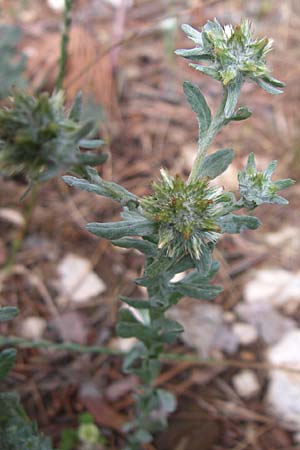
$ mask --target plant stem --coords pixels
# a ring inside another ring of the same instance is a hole
[[[222,100],[213,119],[212,120],[210,125],[204,136],[199,137],[199,144],[196,158],[194,163],[190,174],[188,180],[189,183],[194,182],[200,175],[201,167],[202,163],[211,144],[215,137],[224,125],[226,125],[226,121],[228,118],[225,114],[225,110],[226,104],[229,99],[230,93],[227,87],[223,85],[223,91]],[[238,83],[238,88],[235,94],[235,98],[232,99],[231,103],[231,107],[232,113],[236,106],[238,98],[237,92],[241,92],[240,91],[243,82]]]
[[[72,21],[71,17],[71,13],[74,1],[75,0],[65,0],[65,3],[63,17],[63,28],[61,38],[61,46],[59,64],[59,71],[56,82],[56,89],[58,90],[62,89],[66,68],[68,56],[68,49],[69,35]]]
[[[197,365],[239,368],[250,368],[256,370],[268,371],[271,370],[277,370],[289,373],[298,373],[299,375],[300,370],[292,366],[268,364],[267,362],[226,359],[212,359],[200,358],[194,355],[170,353],[161,353],[160,356],[161,361],[168,363],[172,362],[176,363],[177,361],[186,362]],[[9,346],[16,345],[22,348],[36,348],[47,349],[57,351],[69,351],[81,353],[86,353],[105,354],[115,356],[123,356],[127,353],[107,347],[99,346],[86,346],[71,342],[57,343],[47,340],[29,340],[14,336],[5,337],[0,335],[0,346]]]
[[[12,243],[12,247],[10,255],[5,265],[5,269],[9,271],[14,264],[17,256],[23,244],[24,240],[26,236],[31,223],[35,208],[37,203],[40,185],[37,181],[32,187],[30,200],[26,206],[24,214],[24,223],[21,229],[15,238]]]

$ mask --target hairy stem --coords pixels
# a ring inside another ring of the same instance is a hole
[[[66,68],[68,56],[68,49],[69,35],[71,27],[71,14],[74,0],[65,0],[65,3],[63,17],[63,28],[61,38],[61,46],[59,64],[59,70],[56,82],[56,89],[58,90],[62,89]]]
[[[228,103],[230,93],[227,87],[223,85],[223,93],[222,100],[213,119],[212,120],[210,125],[204,136],[200,136],[199,140],[199,144],[197,154],[190,174],[188,180],[189,183],[194,182],[200,175],[201,167],[202,163],[211,144],[215,137],[222,128],[226,123],[227,118],[225,114],[225,109],[227,101]],[[232,102],[231,107],[232,113],[236,106],[238,99],[237,93],[235,93],[235,97]],[[238,91],[240,93],[241,86],[241,82]]]

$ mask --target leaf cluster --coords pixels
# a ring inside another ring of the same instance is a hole
[[[50,439],[38,432],[36,424],[31,422],[28,418],[25,411],[21,405],[17,394],[13,393],[0,393],[0,449],[5,450],[53,450]]]

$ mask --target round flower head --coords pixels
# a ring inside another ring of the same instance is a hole
[[[272,78],[270,69],[266,66],[266,55],[272,48],[272,40],[267,38],[257,39],[253,39],[251,29],[251,25],[250,21],[246,19],[234,27],[230,25],[221,26],[219,22],[215,19],[214,21],[208,21],[200,32],[188,25],[183,25],[182,27],[187,36],[197,44],[195,48],[186,50],[182,49],[176,51],[177,54],[189,59],[197,61],[208,61],[210,65],[191,64],[192,67],[220,81],[225,86],[237,79],[247,78],[254,81],[267,91],[275,94],[281,92],[279,88],[284,86],[284,83]]]
[[[232,198],[231,194],[226,193],[219,187],[209,187],[209,178],[199,179],[194,182],[188,183],[178,176],[172,176],[162,169],[161,172],[162,180],[153,184],[153,195],[143,198],[141,203],[144,210],[145,214],[159,224],[159,248],[165,250],[167,256],[172,257],[180,257],[188,253],[195,260],[200,260],[203,254],[208,251],[211,252],[211,247],[215,245],[220,233],[220,228],[217,222],[220,217],[227,214],[232,204]]]

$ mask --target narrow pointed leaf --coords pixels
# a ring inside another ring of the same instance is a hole
[[[274,86],[268,82],[263,80],[264,79],[255,79],[254,81],[263,89],[267,92],[271,94],[276,95],[283,93],[283,90],[278,88]]]
[[[221,228],[223,233],[229,233],[231,234],[240,233],[246,230],[254,230],[258,228],[262,223],[256,217],[252,216],[245,216],[239,215],[229,214],[219,219],[218,218],[218,223]]]
[[[129,298],[125,296],[120,296],[120,300],[132,307],[136,309],[148,309],[151,307],[150,302],[145,300],[139,299],[135,299]]]
[[[187,59],[196,60],[210,60],[212,59],[211,55],[207,54],[205,51],[200,48],[196,48],[198,47],[191,49],[179,49],[175,51],[175,53],[176,55],[181,56]]]
[[[94,149],[98,148],[104,144],[104,141],[99,139],[90,139],[92,140],[86,139],[81,139],[79,143],[79,147],[81,147],[87,149]]]
[[[138,220],[113,222],[107,223],[90,223],[86,225],[87,230],[96,235],[103,238],[111,240],[119,239],[124,237],[133,236],[145,236],[153,234],[155,230],[156,226],[153,222],[147,219],[142,220],[136,221]]]
[[[124,238],[120,239],[111,241],[113,245],[121,247],[130,249],[133,248],[148,256],[153,257],[157,256],[157,246],[154,244],[148,241],[140,239],[127,238]]]
[[[191,26],[187,24],[182,24],[181,28],[187,36],[189,38],[195,42],[196,43],[201,44],[202,42],[202,33]]]
[[[212,285],[207,284],[199,285],[200,284],[186,283],[179,282],[177,283],[173,283],[174,287],[174,291],[178,291],[180,294],[194,298],[206,300],[210,300],[214,298],[223,291],[223,287]]]
[[[270,84],[276,87],[280,87],[282,88],[286,86],[287,85],[283,82],[279,80],[269,76],[265,76],[261,78],[269,84]]]
[[[127,202],[132,201],[137,202],[137,197],[133,194],[124,188],[112,182],[107,182],[103,180],[99,177],[99,184],[91,183],[85,179],[81,179],[71,176],[63,176],[63,180],[70,186],[89,192],[93,192],[99,195],[110,198],[124,205]]]
[[[183,86],[186,97],[191,106],[192,109],[198,117],[200,129],[201,133],[205,133],[205,131],[209,128],[211,121],[211,113],[206,101],[198,86],[190,82],[184,82]]]
[[[277,191],[279,191],[287,188],[295,184],[295,180],[289,179],[283,179],[281,180],[280,180],[273,182],[274,187],[275,186]]]
[[[73,138],[77,140],[80,140],[84,138],[93,130],[95,125],[93,121],[87,121],[79,130],[73,133]]]
[[[81,117],[82,109],[82,93],[80,92],[78,92],[71,107],[69,114],[69,119],[76,121],[74,122],[79,122]]]
[[[206,75],[210,76],[215,79],[218,80],[220,79],[220,76],[217,70],[216,70],[211,67],[204,66],[196,64],[190,64],[190,66]]]

